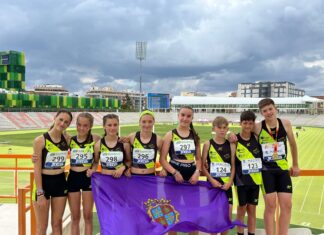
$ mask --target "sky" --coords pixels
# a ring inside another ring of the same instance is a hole
[[[27,90],[41,84],[57,84],[62,85],[73,94],[84,95],[91,86],[111,87],[115,90],[128,90],[139,91],[140,71],[140,62],[135,55],[137,41],[147,41],[146,59],[142,61],[142,88],[144,92],[168,93],[172,95],[180,95],[180,91],[195,91],[217,96],[224,96],[237,89],[237,83],[261,81],[287,81],[295,83],[297,88],[304,89],[307,95],[324,95],[324,0],[227,0],[94,0],[58,0],[54,1],[34,0],[0,0],[1,11],[0,16],[1,27],[0,32],[0,51],[12,50],[25,52],[26,58],[26,80]]]

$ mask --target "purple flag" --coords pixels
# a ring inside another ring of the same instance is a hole
[[[205,232],[214,233],[225,231],[234,227],[236,223],[232,223],[229,218],[228,203],[225,192],[220,189],[214,188],[207,182],[200,181],[197,185],[183,184],[179,184],[171,177],[164,178],[152,176],[132,176],[128,178],[124,176],[118,179],[98,173],[92,175],[92,190],[99,219],[101,235],[125,235],[162,235],[169,231],[187,232],[196,230]]]

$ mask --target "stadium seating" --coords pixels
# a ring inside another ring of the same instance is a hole
[[[0,115],[1,122],[0,123],[0,131],[7,130],[32,129],[47,128],[52,124],[55,113],[53,112],[2,112]],[[313,115],[301,114],[297,115],[293,114],[279,114],[280,119],[281,118],[289,119],[294,126],[313,126],[324,127],[324,115]],[[194,118],[194,122],[199,122],[203,124],[212,122],[216,116],[223,116],[231,122],[238,123],[240,118],[240,113],[195,113]],[[122,124],[137,124],[139,120],[139,113],[135,112],[116,112],[115,114],[119,116],[120,122]],[[177,114],[172,112],[166,113],[162,112],[160,113],[155,113],[155,118],[157,123],[173,123],[177,122]],[[106,112],[93,112],[95,126],[101,126],[103,116],[107,114]],[[71,124],[71,127],[75,127],[75,118],[80,113],[76,112],[73,113],[74,119]],[[262,116],[257,113],[257,121],[262,120]]]

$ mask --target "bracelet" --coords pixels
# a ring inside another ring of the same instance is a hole
[[[36,191],[36,195],[39,196],[44,195],[44,190],[42,189],[37,189]]]
[[[195,172],[203,173],[202,172],[202,170],[198,169],[196,169]]]
[[[174,173],[171,174],[174,176],[179,172],[177,171],[176,169]]]

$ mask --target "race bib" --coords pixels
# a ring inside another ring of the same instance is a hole
[[[108,152],[101,152],[100,156],[100,160],[102,165],[102,167],[107,168],[115,168],[123,162],[123,152],[119,151],[110,151]]]
[[[76,149],[72,149],[71,152],[71,165],[77,165],[90,164],[92,163],[93,155],[91,152],[87,152],[87,153],[84,152],[84,148],[78,148]]]
[[[174,146],[175,152],[177,155],[190,154],[195,154],[196,148],[195,150],[195,145],[194,140],[190,139],[186,139],[184,140],[180,140],[174,141]]]
[[[154,161],[155,154],[155,150],[153,149],[142,149],[136,148],[134,149],[133,150],[133,162],[137,164],[147,164],[153,161]]]
[[[60,151],[58,152],[48,152],[45,159],[45,163],[44,167],[47,169],[60,169],[65,167],[65,164],[68,153],[68,151]]]
[[[286,155],[284,142],[277,142],[273,143],[270,143],[262,144],[263,159],[266,161],[270,162],[273,161],[284,159]]]
[[[245,174],[257,173],[261,172],[262,166],[262,162],[260,158],[251,158],[253,159],[248,159],[242,160],[242,173]]]
[[[231,167],[229,163],[219,162],[211,162],[210,167],[210,175],[215,178],[224,177],[229,177],[231,173]]]

